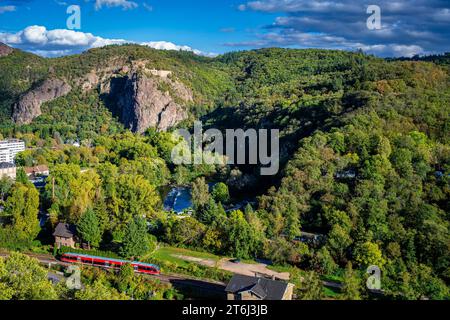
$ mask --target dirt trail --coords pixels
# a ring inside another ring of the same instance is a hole
[[[255,274],[278,278],[284,280],[289,280],[290,275],[287,271],[282,273],[271,270],[266,267],[269,265],[262,263],[245,263],[241,262],[237,263],[232,262],[228,259],[222,259],[219,261],[215,261],[211,259],[193,257],[189,256],[181,255],[175,255],[173,256],[187,261],[198,263],[205,266],[212,267],[216,267],[220,269],[228,271],[233,273],[246,275],[251,276],[255,276]]]

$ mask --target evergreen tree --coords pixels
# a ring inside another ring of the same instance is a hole
[[[146,220],[140,217],[136,217],[126,226],[123,242],[120,251],[121,255],[128,258],[136,258],[144,254],[149,250],[149,246],[147,234],[147,229]]]
[[[353,269],[352,267],[352,263],[348,262],[346,266],[343,283],[342,290],[342,299],[349,300],[361,300],[361,280]]]
[[[318,274],[314,271],[310,271],[303,277],[302,286],[300,290],[300,300],[321,300],[323,297],[323,285]]]
[[[212,196],[216,202],[219,202],[225,204],[230,200],[230,197],[228,187],[225,183],[221,182],[215,184],[212,191]]]
[[[248,258],[255,253],[259,243],[258,235],[252,226],[246,221],[242,212],[238,210],[236,211],[232,211],[228,220],[227,235],[228,235],[229,247],[230,252],[237,258]]]

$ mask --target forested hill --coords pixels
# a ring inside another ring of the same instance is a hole
[[[341,267],[364,269],[371,264],[382,267],[385,292],[398,298],[444,298],[449,296],[447,285],[450,281],[450,80],[448,55],[433,58],[386,60],[356,52],[317,50],[267,49],[230,53],[214,58],[199,57],[187,52],[159,51],[134,45],[94,49],[80,55],[55,59],[45,59],[16,50],[0,56],[0,80],[1,136],[29,137],[35,144],[54,145],[69,140],[89,141],[86,155],[49,156],[51,152],[31,155],[28,160],[53,165],[68,162],[94,167],[110,159],[125,172],[135,172],[159,183],[192,181],[202,170],[177,168],[170,163],[164,134],[159,135],[151,128],[168,129],[177,126],[190,126],[193,120],[200,117],[207,125],[222,128],[276,128],[281,130],[282,166],[279,175],[271,179],[257,176],[252,168],[229,168],[216,174],[231,187],[245,191],[261,189],[255,210],[249,210],[244,218],[238,215],[231,217],[246,227],[230,230],[205,202],[194,216],[196,221],[190,245],[214,252],[249,257],[265,257],[281,263],[288,263],[323,274],[332,274]],[[292,246],[291,242],[302,230],[323,235],[324,243],[317,246]],[[168,225],[162,238],[168,242],[175,241],[176,236]],[[143,142],[139,136],[118,136],[128,129],[147,135]],[[157,157],[159,171],[145,166]],[[152,143],[151,154],[144,146]],[[239,238],[230,238],[229,231]]]

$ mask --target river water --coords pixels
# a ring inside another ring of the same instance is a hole
[[[192,202],[191,189],[188,187],[173,187],[167,194],[164,201],[164,211],[173,211],[178,214],[180,214],[191,209],[192,207]]]

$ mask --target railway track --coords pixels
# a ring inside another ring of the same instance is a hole
[[[155,279],[157,279],[162,282],[169,283],[173,285],[191,287],[205,290],[219,293],[223,293],[225,288],[226,284],[221,282],[215,281],[211,281],[189,277],[183,275],[177,274],[162,274],[157,275],[143,274],[139,274],[140,276]],[[36,259],[42,264],[47,266],[56,265],[67,267],[72,264],[55,259],[55,257],[51,255],[43,254],[25,253],[28,256]],[[9,254],[4,252],[0,252],[0,257],[8,257]]]

